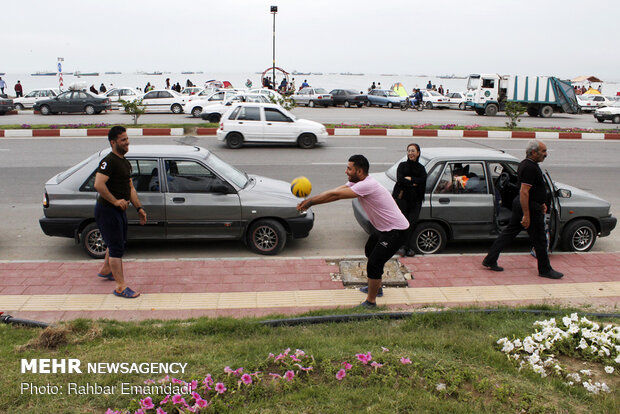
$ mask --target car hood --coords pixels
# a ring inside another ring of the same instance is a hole
[[[313,121],[304,119],[296,119],[296,124],[301,127],[308,127],[319,128],[324,127],[324,125],[318,122]]]
[[[560,199],[561,204],[565,200],[569,200],[569,202],[578,202],[587,200],[589,205],[592,205],[592,203],[597,204],[597,206],[611,206],[610,202],[599,197],[589,192],[560,182],[554,181],[554,184],[557,189],[565,189],[571,191],[571,197],[567,199]]]
[[[284,181],[256,175],[248,175],[252,182],[246,189],[255,193],[259,193],[264,196],[268,196],[285,200],[289,200],[296,205],[302,200],[292,195],[290,188],[290,183]]]

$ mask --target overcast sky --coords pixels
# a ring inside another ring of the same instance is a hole
[[[588,1],[474,0],[391,1],[361,0],[228,0],[224,1],[190,0],[64,0],[57,2],[46,0],[3,0],[1,4],[3,41],[0,71],[9,73],[55,70],[57,56],[65,57],[64,71],[155,71],[256,72],[271,66],[272,52],[272,16],[269,11],[271,4],[280,7],[276,19],[276,65],[289,71],[389,73],[408,74],[452,74],[486,73],[555,75],[565,77],[595,75],[605,79],[619,79],[620,56],[615,49],[619,39],[620,1],[608,0]]]

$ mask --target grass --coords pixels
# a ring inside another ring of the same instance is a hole
[[[138,408],[139,395],[40,395],[20,394],[19,383],[64,385],[69,382],[114,385],[124,382],[138,385],[147,379],[160,379],[163,375],[119,374],[20,374],[19,364],[20,358],[79,358],[83,366],[90,362],[180,362],[188,364],[184,380],[203,379],[207,373],[225,382],[230,391],[226,399],[215,397],[216,403],[206,412],[295,413],[331,413],[354,412],[392,413],[428,412],[439,413],[603,413],[620,412],[620,397],[615,383],[610,394],[592,395],[580,387],[567,387],[558,379],[544,378],[527,371],[519,372],[498,349],[496,342],[500,337],[524,336],[532,332],[532,322],[546,317],[508,311],[490,314],[478,313],[419,314],[403,320],[378,319],[349,323],[270,328],[259,324],[257,319],[203,318],[180,321],[146,321],[134,323],[105,320],[78,320],[58,326],[51,335],[41,335],[41,330],[0,324],[0,364],[4,368],[0,383],[0,412],[16,413],[27,412],[103,412],[109,407],[117,409]],[[302,349],[316,360],[305,360],[304,365],[314,365],[310,375],[299,372],[294,381],[274,384],[265,380],[260,386],[240,387],[223,373],[224,366],[245,367],[246,374],[254,371],[277,372],[278,367],[266,358],[270,352],[276,355],[287,348]],[[386,364],[376,371],[355,361],[355,354],[371,351],[374,361],[382,361]],[[334,378],[344,360],[355,366],[341,382]],[[412,365],[401,365],[397,359],[405,356],[411,359]],[[311,315],[335,313],[324,309]],[[446,384],[446,390],[438,391],[437,384]],[[389,352],[383,354],[381,347],[390,348]]]

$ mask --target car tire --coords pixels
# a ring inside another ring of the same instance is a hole
[[[84,112],[88,115],[94,115],[95,113],[95,108],[91,105],[87,105],[86,107],[85,105]]]
[[[428,101],[425,104],[426,109],[432,109],[433,107],[433,106],[432,102]]]
[[[605,121],[602,119],[597,118],[597,120],[599,123],[603,123]],[[619,116],[619,120],[620,122],[620,118]]]
[[[171,107],[171,109],[172,113],[177,114],[179,114],[183,112],[183,109],[181,105],[179,104],[173,104]]]
[[[497,115],[499,109],[497,105],[493,104],[490,104],[486,106],[485,111],[485,115],[489,116],[493,116]]]
[[[25,109],[23,105],[19,103],[17,103],[15,107],[16,107],[16,110],[23,110]]]
[[[202,113],[202,108],[200,107],[194,107],[191,112],[192,116],[196,118],[200,117]]]
[[[620,115],[615,115],[612,120],[613,123],[616,124],[620,124]]]
[[[459,103],[458,108],[461,110],[465,110],[466,108],[466,106],[464,102],[460,102],[462,103]]]
[[[349,108],[351,105],[349,101],[344,101],[344,106],[345,108]]]
[[[213,123],[219,123],[220,119],[221,119],[221,115],[216,113],[212,113],[214,114],[209,114],[208,118],[208,122]]]
[[[434,254],[440,252],[445,248],[447,241],[447,236],[445,230],[440,224],[433,222],[424,222],[417,225],[414,231],[413,239],[415,244],[414,248],[417,253],[424,254]]]
[[[240,133],[234,132],[227,134],[226,140],[226,144],[228,148],[233,149],[238,149],[242,147],[243,145],[243,141],[244,141],[243,137]]]
[[[100,231],[96,223],[92,222],[85,227],[82,231],[80,237],[80,243],[88,255],[96,259],[103,259],[105,256],[107,247],[103,239]]]
[[[597,236],[597,230],[593,223],[584,219],[579,219],[566,226],[563,232],[562,239],[562,246],[565,251],[582,252],[587,252],[594,246]]]
[[[253,252],[265,255],[275,255],[282,251],[286,243],[287,233],[282,224],[275,220],[271,219],[260,219],[251,224],[247,233],[247,242]]]
[[[39,110],[39,112],[43,115],[49,115],[51,112],[50,107],[46,105],[42,105]]]
[[[309,101],[308,106],[312,108],[316,107],[315,106],[315,105],[314,101]]]
[[[357,104],[358,109],[359,108],[362,108],[363,104],[361,103]]]
[[[299,136],[297,142],[298,146],[303,149],[311,149],[315,147],[317,142],[316,136],[310,133],[304,133]]]
[[[393,104],[392,102],[389,102],[388,101],[387,106],[389,109],[393,108]]]
[[[544,105],[540,110],[539,113],[540,117],[545,118],[550,118],[553,114],[553,109],[552,107],[548,105]]]
[[[371,107],[372,105],[372,104],[369,99],[366,103],[367,108],[368,107]]]

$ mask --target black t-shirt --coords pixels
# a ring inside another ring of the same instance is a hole
[[[539,166],[536,162],[526,158],[520,164],[517,172],[518,176],[518,185],[520,189],[522,183],[531,185],[529,193],[529,200],[541,204],[546,203],[546,185],[543,176],[543,174]]]
[[[127,159],[120,157],[111,152],[100,162],[97,172],[105,175],[109,177],[106,185],[111,194],[118,199],[130,200],[131,190],[130,183],[132,167]],[[104,197],[98,196],[98,202],[107,206],[114,206],[103,198]]]

